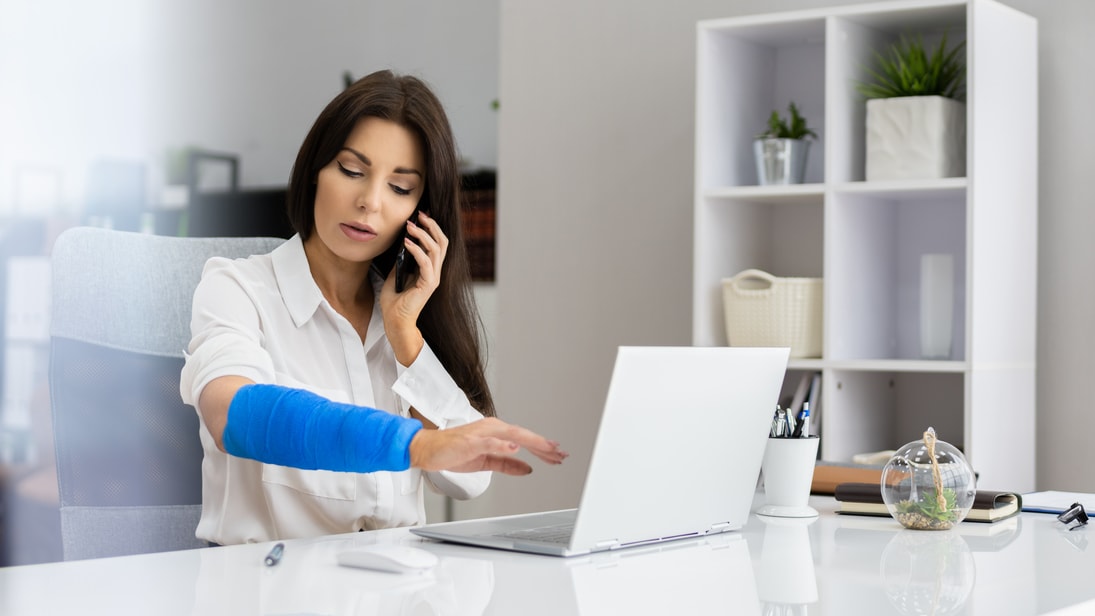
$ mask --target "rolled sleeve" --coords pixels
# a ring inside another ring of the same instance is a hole
[[[465,394],[448,373],[428,345],[424,344],[419,356],[410,367],[404,367],[396,361],[398,378],[392,388],[399,397],[440,429],[453,428],[482,419],[483,415],[471,406]],[[492,474],[488,471],[464,473],[448,471],[426,472],[426,478],[439,492],[458,500],[467,500],[481,495],[489,486]]]
[[[192,337],[180,378],[180,393],[184,402],[196,407],[202,391],[209,382],[221,376],[241,376],[257,383],[274,383],[275,370],[272,359],[261,343],[262,334],[258,309],[243,285],[233,274],[226,259],[214,258],[207,263],[194,295],[191,328]]]
[[[457,500],[468,500],[483,494],[489,486],[493,474],[489,471],[484,471],[465,473],[449,471],[426,472],[427,480],[440,492]]]
[[[440,429],[459,426],[484,418],[481,414],[471,406],[465,394],[447,372],[428,344],[424,344],[417,358],[410,367],[403,367],[397,363],[397,379],[391,389],[403,400]]]

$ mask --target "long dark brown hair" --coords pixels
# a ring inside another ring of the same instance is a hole
[[[289,221],[304,241],[315,231],[314,211],[317,175],[341,150],[356,124],[365,117],[377,117],[400,125],[418,136],[424,150],[426,177],[420,207],[434,219],[449,239],[449,245],[439,285],[419,316],[418,327],[444,367],[466,394],[474,407],[486,416],[495,416],[494,403],[484,374],[480,317],[472,296],[470,271],[460,216],[460,180],[455,143],[449,122],[440,101],[423,81],[412,76],[401,76],[385,70],[373,73],[353,83],[331,101],[318,117],[301,146],[290,176],[287,209]]]

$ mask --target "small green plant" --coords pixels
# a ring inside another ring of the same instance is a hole
[[[903,525],[907,527],[920,529],[949,528],[957,521],[958,511],[956,505],[956,492],[950,488],[944,488],[942,492],[946,507],[941,507],[933,489],[926,490],[920,496],[918,500],[902,500],[896,504],[897,514]]]
[[[937,49],[929,56],[919,35],[914,38],[904,35],[891,46],[888,55],[875,52],[876,68],[868,68],[872,81],[861,81],[856,86],[859,92],[869,99],[920,96],[941,96],[958,100],[964,100],[965,90],[964,40],[947,51],[947,36],[945,32]]]
[[[778,110],[773,110],[769,118],[767,130],[757,136],[760,139],[776,138],[781,139],[804,139],[808,137],[817,138],[816,134],[806,126],[805,118],[801,116],[795,103],[791,102],[788,109],[789,113],[789,121],[781,117]]]

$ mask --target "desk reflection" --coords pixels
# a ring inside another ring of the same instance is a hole
[[[805,616],[808,612],[808,605],[818,602],[818,589],[809,534],[809,528],[817,518],[780,518],[764,516],[756,516],[764,525],[763,536],[757,583],[759,597],[762,604],[764,616]]]
[[[252,566],[241,568],[239,557],[225,548],[201,550],[192,614],[269,614],[408,615],[423,616],[438,615],[477,616],[482,615],[494,589],[493,564],[489,561],[464,558],[451,555],[441,557],[436,568],[421,574],[396,574],[338,566],[336,558],[339,552],[376,543],[378,538],[362,536],[321,541],[304,549],[295,550],[292,544],[287,545],[285,555],[278,565],[266,568],[258,558]],[[418,540],[406,539],[405,543],[423,546]]]
[[[961,613],[974,587],[975,579],[975,565],[971,550],[958,531],[924,531],[901,529],[889,542],[883,552],[879,568],[887,598],[900,614],[912,616],[927,614],[943,616]]]
[[[991,524],[964,523],[949,532],[904,530],[890,517],[836,516],[834,500],[812,499],[821,516],[805,527],[776,527],[753,515],[744,529],[724,535],[568,559],[523,554],[424,541],[401,529],[288,541],[282,563],[268,569],[262,561],[272,544],[244,545],[0,569],[0,614],[15,616],[44,614],[145,615],[184,616],[194,614],[518,614],[525,616],[572,614],[763,614],[772,611],[813,616],[913,614],[927,613],[990,616],[1004,614],[1095,613],[1095,586],[1089,581],[1095,566],[1095,549],[1088,548],[1092,528],[1066,532],[1053,515],[1028,514]],[[386,574],[337,566],[338,551],[373,543],[400,543],[428,549],[439,557],[439,565],[426,576]],[[799,579],[800,585],[779,585],[780,576]]]
[[[568,558],[509,553],[485,549],[471,553],[466,549],[443,545],[429,546],[439,554],[458,549],[461,555],[495,563],[495,590],[484,613],[490,615],[579,614],[583,615],[658,614],[727,614],[760,615],[760,609],[747,542],[739,533],[730,533],[702,539],[678,541],[646,548],[633,548],[588,556]]]

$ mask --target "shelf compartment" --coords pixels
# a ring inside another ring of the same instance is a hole
[[[965,450],[964,411],[965,373],[892,372],[834,369],[825,371],[822,389],[822,403],[820,409],[822,459],[838,462],[850,462],[854,454],[893,449],[920,438],[929,426],[934,427],[939,438]]]
[[[826,358],[833,360],[919,360],[919,274],[921,254],[946,253],[954,256],[953,361],[963,361],[965,356],[967,218],[965,190],[947,189],[944,193],[894,190],[835,192],[826,212],[830,240],[826,256],[827,267],[826,310],[835,316],[827,320]]]
[[[865,135],[866,101],[857,89],[858,82],[870,80],[876,53],[885,53],[902,35],[921,36],[926,50],[933,51],[946,32],[948,40],[948,49],[966,39],[967,8],[964,2],[923,5],[894,10],[871,10],[851,12],[832,16],[827,25],[826,37],[829,42],[827,70],[830,75],[826,97],[830,143],[827,179],[832,182],[862,181],[865,177]]]
[[[694,220],[696,245],[707,247],[695,255],[694,270],[693,339],[700,345],[727,345],[722,295],[722,280],[733,276],[746,269],[760,269],[779,277],[823,277],[823,257],[824,205],[821,193],[789,196],[783,193],[760,190],[762,194],[750,197],[708,197],[702,199]]]
[[[758,184],[752,141],[766,128],[768,118],[774,109],[786,116],[789,103],[794,101],[810,127],[820,138],[811,142],[805,174],[806,183],[820,182],[824,179],[825,134],[825,18],[819,17],[800,21],[752,22],[748,20],[705,22],[698,30],[697,124],[707,127],[697,138],[697,183],[703,190],[725,186],[754,186]]]

